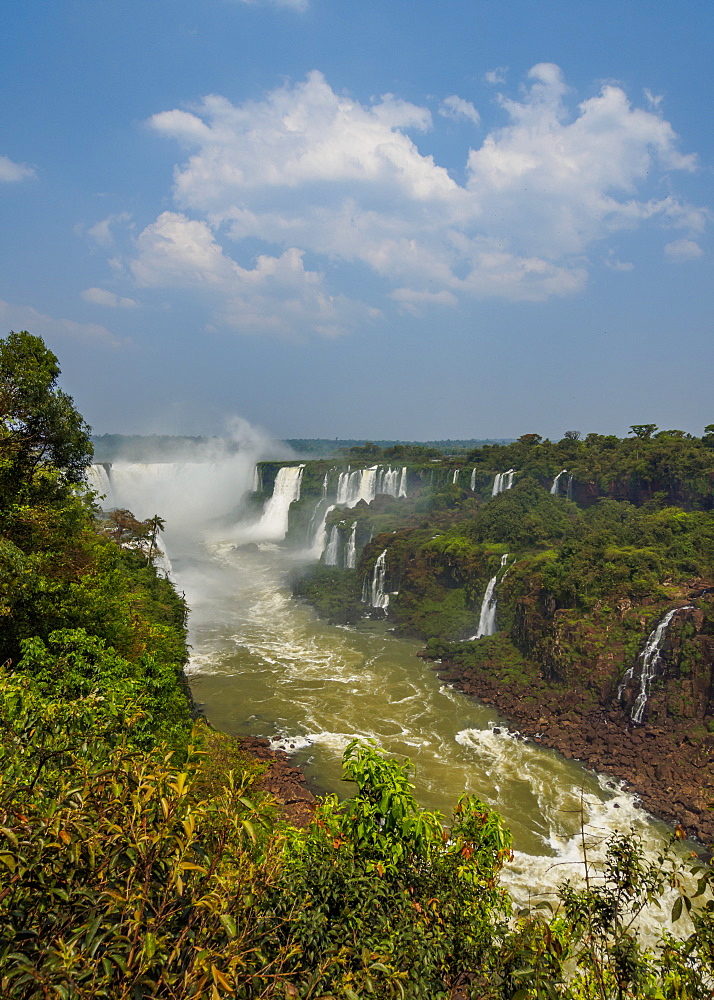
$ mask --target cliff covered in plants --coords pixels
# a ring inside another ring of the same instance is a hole
[[[636,425],[627,438],[570,434],[556,444],[528,434],[512,444],[487,446],[462,458],[409,467],[407,497],[380,497],[351,509],[336,507],[327,517],[340,539],[336,559],[296,581],[295,589],[334,621],[348,622],[364,615],[387,617],[398,631],[426,639],[425,655],[436,662],[445,678],[502,710],[525,734],[629,780],[651,810],[706,840],[714,838],[710,804],[714,799],[714,518],[711,513],[714,470],[714,426],[699,439],[676,431],[658,432],[653,425]],[[352,535],[359,551],[353,570],[345,565],[346,544]]]

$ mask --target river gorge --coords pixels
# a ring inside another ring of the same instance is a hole
[[[93,467],[92,479],[106,507],[130,507],[140,519],[159,511],[166,520],[165,565],[190,605],[191,660],[186,670],[194,699],[215,728],[241,736],[262,736],[289,753],[318,790],[350,794],[340,777],[342,752],[353,737],[372,740],[389,753],[408,756],[414,762],[416,794],[422,806],[449,814],[462,790],[475,794],[500,813],[514,834],[515,858],[504,872],[504,883],[519,902],[552,894],[562,880],[581,877],[583,830],[591,859],[596,860],[613,831],[637,832],[652,853],[669,837],[665,826],[649,816],[619,782],[521,737],[492,709],[440,680],[434,668],[416,656],[423,643],[394,635],[386,620],[366,620],[345,626],[328,625],[308,604],[291,596],[289,576],[315,562],[315,545],[285,546],[290,505],[299,495],[276,477],[272,496],[260,512],[247,516],[239,501],[256,486],[255,455],[240,452],[208,462],[124,463]],[[402,475],[393,478],[395,496],[405,491]]]

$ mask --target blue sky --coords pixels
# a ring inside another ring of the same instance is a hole
[[[236,414],[280,437],[456,438],[507,437],[533,431],[558,439],[566,429],[624,434],[633,422],[700,433],[712,421],[712,281],[714,5],[708,2],[417,0],[124,0],[12,0],[4,12],[1,69],[0,195],[4,265],[0,273],[0,328],[37,331],[61,359],[64,384],[96,432],[220,434]]]

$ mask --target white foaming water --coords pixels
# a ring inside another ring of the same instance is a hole
[[[394,496],[406,496],[406,467],[399,469],[376,465],[367,469],[349,470],[340,473],[338,479],[336,505],[353,507],[361,500],[370,503],[379,493]]]
[[[471,491],[475,491],[476,479],[477,469],[474,467],[471,474],[470,483],[470,487]]]
[[[316,509],[311,525],[309,550],[311,558],[318,559],[325,553],[325,564],[336,565],[337,563],[328,563],[325,548],[332,540],[332,535],[328,538],[326,527],[327,516],[338,506],[354,507],[362,500],[369,504],[379,493],[399,497],[407,497],[407,467],[397,469],[376,465],[367,469],[347,470],[339,473],[334,503],[330,504],[327,500],[327,490],[328,474],[323,485],[323,496]],[[321,522],[317,522],[317,513],[322,510]]]
[[[271,541],[280,541],[286,537],[288,529],[289,508],[292,503],[299,500],[301,483],[305,465],[285,466],[279,469],[275,481],[273,494],[266,504],[262,518],[255,528],[255,535],[262,540]]]

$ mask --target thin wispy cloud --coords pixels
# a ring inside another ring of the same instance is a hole
[[[306,10],[309,6],[310,0],[232,0],[232,2],[237,2],[252,6],[272,6],[292,9],[301,12]]]
[[[111,291],[97,287],[91,287],[81,292],[81,296],[84,301],[92,304],[114,308],[134,308],[138,306],[136,300],[126,297],[122,297]]]
[[[14,183],[37,176],[35,168],[25,164],[15,162],[6,155],[0,155],[0,183]]]
[[[52,341],[56,339],[74,341],[89,346],[118,348],[126,345],[128,341],[117,337],[106,327],[100,324],[78,322],[65,318],[52,317],[42,313],[30,306],[18,305],[0,300],[0,323],[4,329],[17,331],[27,329]]]

